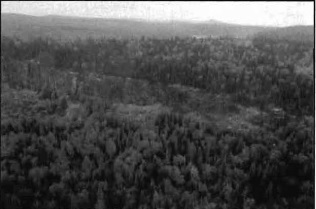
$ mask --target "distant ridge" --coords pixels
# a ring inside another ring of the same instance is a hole
[[[282,40],[293,41],[306,42],[304,43],[310,42],[314,42],[314,27],[312,26],[291,26],[289,27],[277,28],[273,30],[263,31],[255,35],[255,37],[259,37],[263,38],[277,41]]]
[[[212,36],[216,37],[223,36],[227,36],[240,38],[251,37],[256,34],[275,30],[276,27],[249,26],[226,23],[217,20],[199,21],[192,22],[188,21],[149,21],[138,19],[116,19],[87,17],[73,17],[56,15],[38,16],[34,16],[22,14],[2,13],[1,16],[1,36],[15,36],[24,39],[31,39],[37,37],[49,37],[61,40],[69,40],[79,38],[89,38],[87,37],[97,38],[101,37],[114,38],[120,37],[122,38],[139,37],[143,36],[148,37],[165,38],[177,36],[182,37],[191,37],[197,34],[204,36]]]

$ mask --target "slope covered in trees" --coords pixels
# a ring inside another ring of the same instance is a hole
[[[276,41],[292,41],[307,43],[313,43],[314,41],[314,27],[312,26],[290,26],[292,27],[278,28],[260,32],[254,36],[265,38]]]
[[[1,36],[1,208],[126,208],[222,208],[265,209],[314,208],[314,100],[315,94],[313,84],[313,49],[311,44],[289,40],[279,41],[264,39],[211,38],[203,39],[177,37],[162,39],[151,38],[119,39],[92,39],[61,42],[51,39],[36,39],[29,41]],[[236,126],[244,121],[248,128]],[[228,118],[240,118],[230,124]]]
[[[2,54],[4,76],[9,80],[15,69],[22,68],[22,65],[32,59],[43,62],[36,64],[28,64],[28,68],[34,72],[36,68],[49,69],[45,71],[53,77],[52,67],[63,73],[71,71],[76,72],[87,80],[84,84],[87,88],[102,82],[103,75],[111,75],[141,79],[163,84],[178,84],[197,88],[214,93],[224,93],[233,96],[235,100],[243,104],[259,105],[263,109],[271,105],[280,107],[294,114],[312,114],[314,107],[312,99],[314,95],[313,82],[313,49],[310,43],[287,42],[277,42],[257,38],[250,40],[227,38],[208,39],[200,40],[192,38],[173,38],[164,40],[147,38],[132,40],[101,39],[97,40],[91,39],[84,41],[79,40],[63,44],[47,39],[40,39],[28,42],[3,38]],[[12,77],[11,82],[16,82],[19,78],[25,81],[26,79],[20,76],[24,73],[18,73],[19,75]],[[100,79],[99,83],[94,81]],[[87,85],[89,79],[91,84]],[[21,63],[21,67],[16,66]]]
[[[253,26],[245,26],[208,21],[195,23],[178,21],[170,22],[149,22],[142,20],[107,19],[97,18],[82,18],[78,17],[48,16],[38,17],[34,16],[15,14],[1,14],[1,27],[3,35],[14,36],[25,39],[31,39],[36,37],[40,37],[44,38],[48,37],[60,40],[69,40],[79,38],[89,38],[87,37],[100,38],[104,37],[111,38],[115,38],[119,37],[124,38],[139,37],[143,36],[159,38],[169,38],[174,36],[185,37],[190,37],[194,35],[217,36],[225,36],[244,37],[249,36],[261,31],[267,30],[269,28]]]
[[[67,118],[67,106],[62,105],[63,98],[46,103],[44,114],[40,116],[35,114],[31,117],[21,116],[17,119],[1,120],[1,208],[164,208],[282,208],[295,207],[312,208],[314,203],[313,196],[314,162],[313,119],[306,117],[299,120],[286,120],[279,124],[272,116],[261,124],[262,129],[241,134],[230,130],[219,131],[206,124],[192,121],[177,114],[165,113],[158,116],[155,123],[155,132],[105,115],[107,107],[101,101],[85,97],[80,100],[83,105],[83,119]]]

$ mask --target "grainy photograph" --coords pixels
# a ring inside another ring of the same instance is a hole
[[[315,207],[315,143],[314,2],[197,2],[83,1],[1,1],[1,209],[311,209]]]

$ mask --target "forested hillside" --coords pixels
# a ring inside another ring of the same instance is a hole
[[[278,42],[281,41],[281,42],[288,41],[292,41],[307,43],[313,43],[314,41],[314,32],[315,30],[313,26],[290,26],[292,27],[278,28],[260,32],[254,35],[258,37],[276,41]]]
[[[235,100],[243,104],[260,105],[264,109],[272,105],[280,107],[294,114],[312,114],[314,108],[313,99],[313,49],[311,43],[279,42],[257,38],[250,40],[227,38],[211,38],[202,40],[191,38],[182,39],[178,38],[164,39],[164,40],[148,38],[129,40],[103,39],[60,43],[47,39],[39,39],[29,42],[24,42],[18,38],[14,40],[2,37],[3,76],[15,82],[20,79],[19,85],[30,80],[23,77],[23,67],[33,72],[41,68],[51,71],[52,76],[58,77],[56,71],[60,73],[74,72],[79,73],[78,79],[91,78],[93,86],[103,81],[103,76],[108,75],[124,77],[131,77],[161,84],[176,84],[198,88],[213,93],[223,93],[231,95]],[[13,66],[16,70],[16,75],[12,76],[13,71]],[[46,76],[44,72],[38,75]],[[83,87],[88,83],[83,81]],[[92,77],[100,81],[95,82]],[[91,84],[86,86],[91,89]]]
[[[307,41],[302,42],[284,38],[280,35],[278,40],[257,36],[253,38],[219,37],[197,38],[186,37],[156,38],[152,37],[116,38],[95,38],[60,41],[47,37],[30,40],[2,35],[1,44],[1,208],[56,208],[75,209],[134,208],[235,209],[269,209],[314,208],[314,149],[314,96],[313,42]]]
[[[197,22],[196,23],[176,21],[170,22],[149,22],[142,20],[113,19],[91,18],[66,17],[62,16],[52,16],[54,15],[40,17],[16,14],[1,14],[1,27],[2,35],[11,36],[16,36],[25,40],[27,40],[39,37],[48,37],[59,40],[73,40],[77,38],[86,38],[90,37],[95,38],[100,38],[104,37],[111,38],[130,38],[135,37],[139,38],[143,36],[159,38],[170,38],[175,36],[184,37],[190,37],[195,35],[204,36],[224,36],[243,37],[250,36],[258,32],[272,29],[272,27],[246,26],[222,23],[214,21]]]

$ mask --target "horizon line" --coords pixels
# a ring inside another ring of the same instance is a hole
[[[203,20],[185,20],[181,19],[167,20],[150,19],[140,18],[130,18],[110,17],[101,17],[81,16],[73,16],[56,14],[38,15],[21,13],[1,12],[1,15],[16,15],[36,17],[47,17],[51,16],[56,17],[71,18],[78,19],[82,18],[85,19],[114,20],[128,20],[133,21],[148,22],[171,23],[175,22],[190,23],[194,24],[214,22],[216,22],[211,24],[215,24],[232,25],[241,26],[260,27],[281,28],[293,27],[302,26],[310,26],[314,27],[314,25],[308,25],[304,24],[294,25],[281,26],[269,25],[256,25],[250,24],[230,23],[215,19]]]

